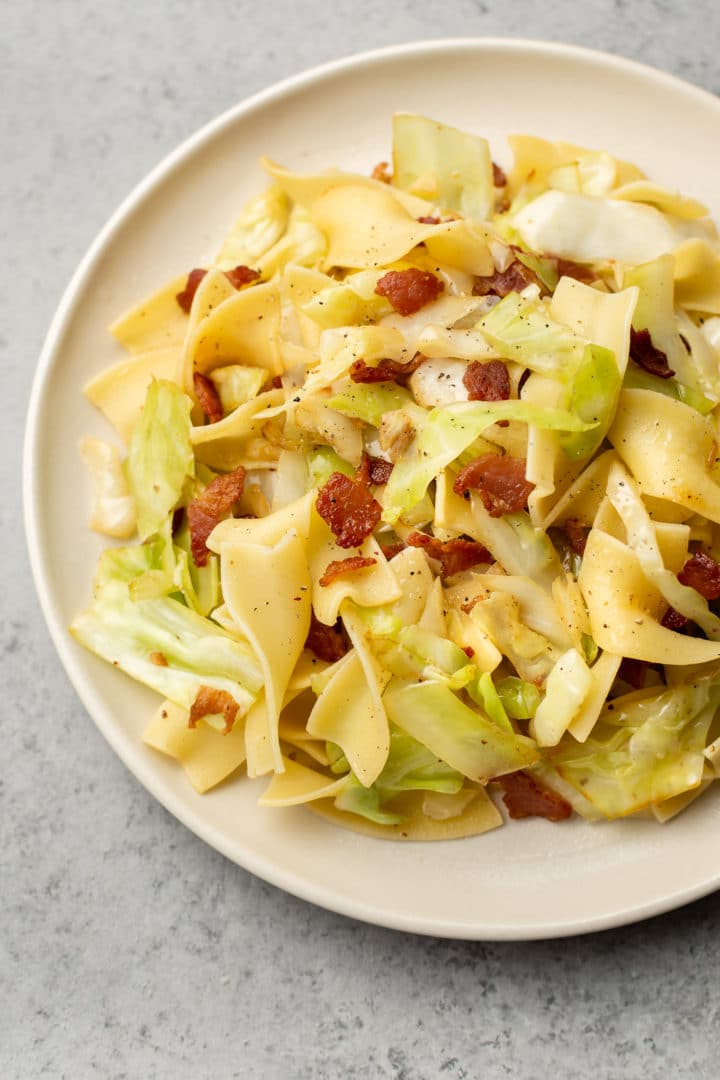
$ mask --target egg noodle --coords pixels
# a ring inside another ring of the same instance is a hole
[[[501,825],[503,800],[510,816],[617,818],[644,811],[666,821],[713,783],[720,765],[720,465],[717,424],[720,395],[720,242],[703,205],[650,182],[638,168],[603,152],[529,136],[510,137],[513,164],[506,174],[492,161],[488,141],[416,115],[394,116],[392,161],[367,176],[336,171],[300,175],[265,160],[271,186],[248,202],[211,265],[183,273],[110,327],[127,356],[89,382],[85,394],[113,426],[123,447],[88,438],[80,446],[95,483],[91,527],[120,541],[100,556],[91,602],[70,628],[79,642],[162,696],[143,736],[147,746],[177,760],[199,793],[231,779],[266,777],[261,806],[307,805],[341,825],[392,838],[431,839],[473,835]]]

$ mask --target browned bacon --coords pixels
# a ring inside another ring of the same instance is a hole
[[[499,188],[507,185],[507,177],[503,169],[493,161],[492,163],[493,181],[494,186]]]
[[[223,715],[225,720],[225,728],[223,734],[229,734],[232,729],[239,710],[239,705],[229,692],[205,685],[201,685],[191,707],[187,726],[194,729],[200,719],[208,715]]]
[[[349,375],[354,382],[364,384],[393,381],[399,384],[404,384],[408,379],[426,359],[421,353],[417,353],[409,362],[403,363],[389,359],[382,359],[375,365],[369,365],[362,359],[354,360],[349,369]]]
[[[468,392],[468,398],[472,401],[490,401],[507,400],[510,396],[510,381],[507,369],[503,362],[497,359],[484,362],[472,361],[468,364],[463,376],[463,383]]]
[[[223,410],[220,398],[217,390],[211,379],[196,371],[193,375],[193,387],[201,408],[210,423],[214,423],[223,419]]]
[[[578,519],[572,518],[566,520],[563,524],[562,528],[567,537],[570,548],[578,555],[583,557],[590,529],[587,525]]]
[[[384,161],[381,161],[374,166],[371,175],[373,179],[390,184],[392,177],[388,162]]]
[[[474,277],[473,296],[495,295],[503,298],[512,292],[519,292],[532,284],[540,284],[535,274],[519,260],[515,260],[503,271],[496,271],[491,275]]]
[[[394,468],[393,463],[381,457],[375,457],[363,452],[361,464],[356,473],[356,480],[366,486],[371,485],[375,485],[379,486],[387,483]]]
[[[630,357],[635,363],[648,373],[663,379],[671,378],[675,373],[669,366],[666,353],[656,348],[647,329],[638,330],[631,328]]]
[[[232,472],[215,477],[199,496],[195,498],[188,504],[187,513],[191,539],[191,549],[193,560],[198,567],[206,566],[209,553],[205,543],[215,526],[233,506],[243,493],[245,478],[245,469],[241,466]]]
[[[345,548],[359,547],[372,532],[380,520],[381,507],[371,494],[366,485],[339,472],[333,472],[319,491],[316,503],[317,511],[330,527],[339,546]]]
[[[533,491],[534,485],[525,479],[526,460],[490,453],[470,461],[459,473],[453,486],[455,494],[464,495],[469,490],[477,490],[488,513],[493,517],[500,517],[506,514],[519,512],[526,507],[529,494]]]
[[[493,561],[491,554],[483,545],[478,542],[461,538],[455,538],[444,541],[420,532],[412,532],[407,538],[408,545],[423,548],[429,557],[440,562],[441,568],[441,577],[446,578],[479,564]]]
[[[328,626],[320,622],[312,611],[309,632],[305,644],[318,658],[332,664],[341,658],[349,651],[351,644],[340,617],[333,626]]]
[[[327,587],[340,576],[375,565],[377,561],[374,557],[353,556],[340,560],[330,562],[319,580],[321,586]]]
[[[183,311],[189,313],[197,289],[207,273],[207,269],[195,268],[189,272],[184,289],[176,295],[177,302]],[[258,280],[261,276],[259,272],[244,265],[239,265],[234,268],[225,272],[225,276],[236,289]]]
[[[569,818],[572,813],[572,807],[564,798],[539,783],[531,775],[524,771],[519,771],[496,778],[503,790],[503,801],[512,819],[519,819],[532,816],[545,818],[554,822]]]
[[[375,293],[387,298],[395,310],[404,316],[413,314],[438,297],[444,288],[444,282],[431,272],[412,267],[405,270],[387,272],[377,282]]]
[[[717,600],[720,596],[720,565],[710,556],[702,552],[696,552],[685,564],[678,576],[679,581],[684,585],[692,587],[708,601]]]

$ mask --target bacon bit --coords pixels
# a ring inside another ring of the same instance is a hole
[[[272,377],[271,381],[271,385],[272,389],[282,389],[282,377],[278,375]]]
[[[418,217],[416,220],[420,223],[434,225],[441,223],[441,218],[431,215]]]
[[[492,360],[487,362],[472,361],[468,364],[463,376],[463,384],[468,392],[468,400],[473,401],[496,401],[510,399],[510,380],[506,366],[501,360]]]
[[[647,661],[626,657],[622,661],[618,671],[618,677],[623,680],[635,689],[643,689],[645,685],[649,665]]]
[[[519,260],[515,260],[503,271],[495,271],[492,275],[484,276],[475,276],[472,293],[476,296],[495,295],[503,298],[512,292],[520,292],[528,286],[534,284],[540,284],[535,274]]]
[[[187,278],[184,290],[176,295],[177,302],[183,311],[189,313],[197,289],[207,272],[207,270],[197,268],[190,271]]]
[[[196,292],[201,282],[207,273],[207,269],[195,268],[188,275],[184,290],[176,295],[177,302],[183,311],[189,313]],[[225,271],[225,275],[229,282],[237,289],[258,280],[261,276],[259,272],[244,265],[239,265],[229,271]]]
[[[717,600],[720,596],[720,565],[710,556],[702,552],[696,552],[685,564],[678,576],[678,580],[684,585],[692,587],[702,596],[709,601]]]
[[[588,526],[579,519],[572,518],[565,521],[562,528],[568,539],[569,545],[573,552],[580,556],[584,555],[587,540],[590,530]]]
[[[244,467],[240,466],[232,472],[215,477],[200,495],[195,498],[188,504],[187,511],[188,521],[191,537],[191,553],[197,567],[206,566],[209,554],[206,544],[207,539],[217,523],[231,508],[243,493],[246,473]]]
[[[403,541],[399,541],[393,544],[380,545],[381,549],[386,560],[389,561],[405,549],[407,545]]]
[[[387,483],[394,468],[393,463],[383,458],[375,457],[363,452],[361,464],[356,473],[355,479],[366,486],[373,485],[381,486]]]
[[[311,619],[309,632],[304,646],[311,650],[317,658],[332,664],[339,660],[349,651],[351,644],[349,637],[340,618],[339,617],[333,626],[328,626],[320,622],[311,610]]]
[[[493,161],[492,163],[493,181],[494,186],[499,188],[507,186],[507,177],[503,169]]]
[[[690,623],[689,619],[678,612],[670,606],[661,620],[661,625],[666,628],[677,632],[684,631]]]
[[[377,564],[377,560],[372,557],[353,556],[340,560],[330,562],[319,580],[319,585],[325,587],[331,585],[334,580],[341,576],[355,571],[364,569]]]
[[[168,661],[163,652],[157,651],[150,653],[149,658],[151,663],[157,666],[164,667],[168,667]]]
[[[599,280],[598,277],[591,268],[570,260],[559,257],[553,257],[558,277],[566,276],[585,283],[589,283]]]
[[[345,548],[359,547],[372,532],[379,522],[381,514],[381,506],[370,493],[366,485],[338,472],[333,472],[319,491],[316,503],[317,511],[330,527],[339,546]]]
[[[353,382],[364,384],[393,381],[402,386],[427,358],[422,354],[417,352],[411,361],[404,363],[390,359],[381,359],[377,365],[367,365],[363,359],[354,360],[349,369],[349,375]]]
[[[454,493],[464,496],[467,490],[477,490],[488,513],[493,517],[500,517],[506,514],[518,512],[525,508],[530,493],[534,490],[534,485],[525,479],[526,460],[490,453],[470,461],[459,473],[453,486]]]
[[[647,329],[637,331],[631,327],[630,352],[630,358],[640,367],[647,372],[660,378],[665,379],[671,378],[675,373],[669,366],[666,353],[656,348]]]
[[[376,294],[387,298],[398,313],[404,316],[412,315],[430,302],[434,301],[444,289],[444,282],[431,272],[412,267],[401,271],[390,271],[378,280],[375,290]]]
[[[200,719],[208,715],[223,715],[225,719],[225,728],[223,734],[230,734],[239,711],[239,705],[229,692],[205,685],[201,685],[191,708],[188,721],[188,728],[195,728]]]
[[[224,414],[220,398],[217,390],[211,379],[196,371],[193,375],[193,387],[201,408],[210,423],[215,423],[223,419]]]
[[[572,806],[561,796],[537,782],[531,775],[524,771],[519,771],[496,778],[503,791],[503,800],[511,819],[520,819],[533,816],[556,822],[569,818],[572,813]]]
[[[246,285],[251,284],[260,279],[261,275],[260,272],[245,265],[241,264],[225,272],[225,276],[235,289],[239,289]]]
[[[466,646],[462,648],[470,660],[475,656],[475,649],[471,646]]]
[[[441,565],[441,578],[447,578],[478,564],[492,562],[493,558],[489,551],[479,542],[457,538],[443,541],[420,532],[412,532],[407,538],[408,545],[415,547],[423,548],[428,556],[439,561]]]
[[[382,161],[377,164],[374,167],[371,174],[372,178],[381,182],[389,184],[392,179],[392,175],[389,169],[389,163],[385,161]]]

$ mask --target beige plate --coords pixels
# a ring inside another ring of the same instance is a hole
[[[498,162],[507,163],[504,133],[527,132],[604,148],[638,163],[656,180],[703,200],[720,218],[720,103],[708,94],[661,73],[610,56],[550,44],[485,39],[416,44],[351,58],[293,78],[247,101],[207,126],[158,167],[132,194],[101,233],[72,280],[51,327],[37,373],[28,421],[25,462],[26,522],[33,571],[47,621],[62,660],[82,700],[113,748],[148,790],[181,821],[232,860],[283,889],[328,908],[366,921],[427,934],[486,939],[551,937],[609,927],[664,911],[707,893],[720,885],[720,801],[711,793],[667,827],[643,820],[607,825],[518,823],[478,838],[430,845],[386,843],[336,829],[307,811],[258,809],[256,785],[240,782],[200,798],[189,787],[180,768],[141,745],[140,734],[155,697],[74,644],[64,629],[89,596],[92,566],[102,544],[84,528],[90,492],[80,473],[76,444],[81,433],[108,434],[79,391],[86,379],[117,357],[104,328],[119,312],[159,284],[210,255],[245,199],[264,182],[256,161],[262,153],[300,170],[338,165],[366,172],[389,153],[391,113],[397,110],[415,111],[490,136]]]

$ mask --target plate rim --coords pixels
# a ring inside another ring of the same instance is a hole
[[[495,923],[489,928],[477,920],[446,919],[400,914],[337,893],[254,853],[238,853],[230,839],[212,824],[197,817],[193,809],[164,788],[152,768],[129,760],[105,704],[87,683],[71,649],[71,641],[45,572],[38,506],[36,447],[41,436],[40,424],[47,384],[67,325],[74,316],[79,298],[105,249],[130,215],[176,168],[241,118],[276,100],[341,73],[353,72],[391,59],[454,52],[501,51],[582,60],[604,70],[615,69],[678,92],[716,110],[720,120],[720,100],[715,94],[675,75],[633,59],[577,45],[535,39],[475,36],[420,40],[352,53],[295,73],[242,99],[198,128],[161,159],[125,196],[89,245],[66,286],[47,331],[34,374],[26,412],[22,456],[23,514],[26,543],[34,586],[48,631],[65,673],[93,722],[128,770],[163,807],[193,833],[238,866],[285,892],[336,913],[390,929],[457,940],[524,941],[567,937],[628,925],[681,907],[720,888],[720,869],[703,881],[635,905],[616,907],[602,914],[535,926]]]

